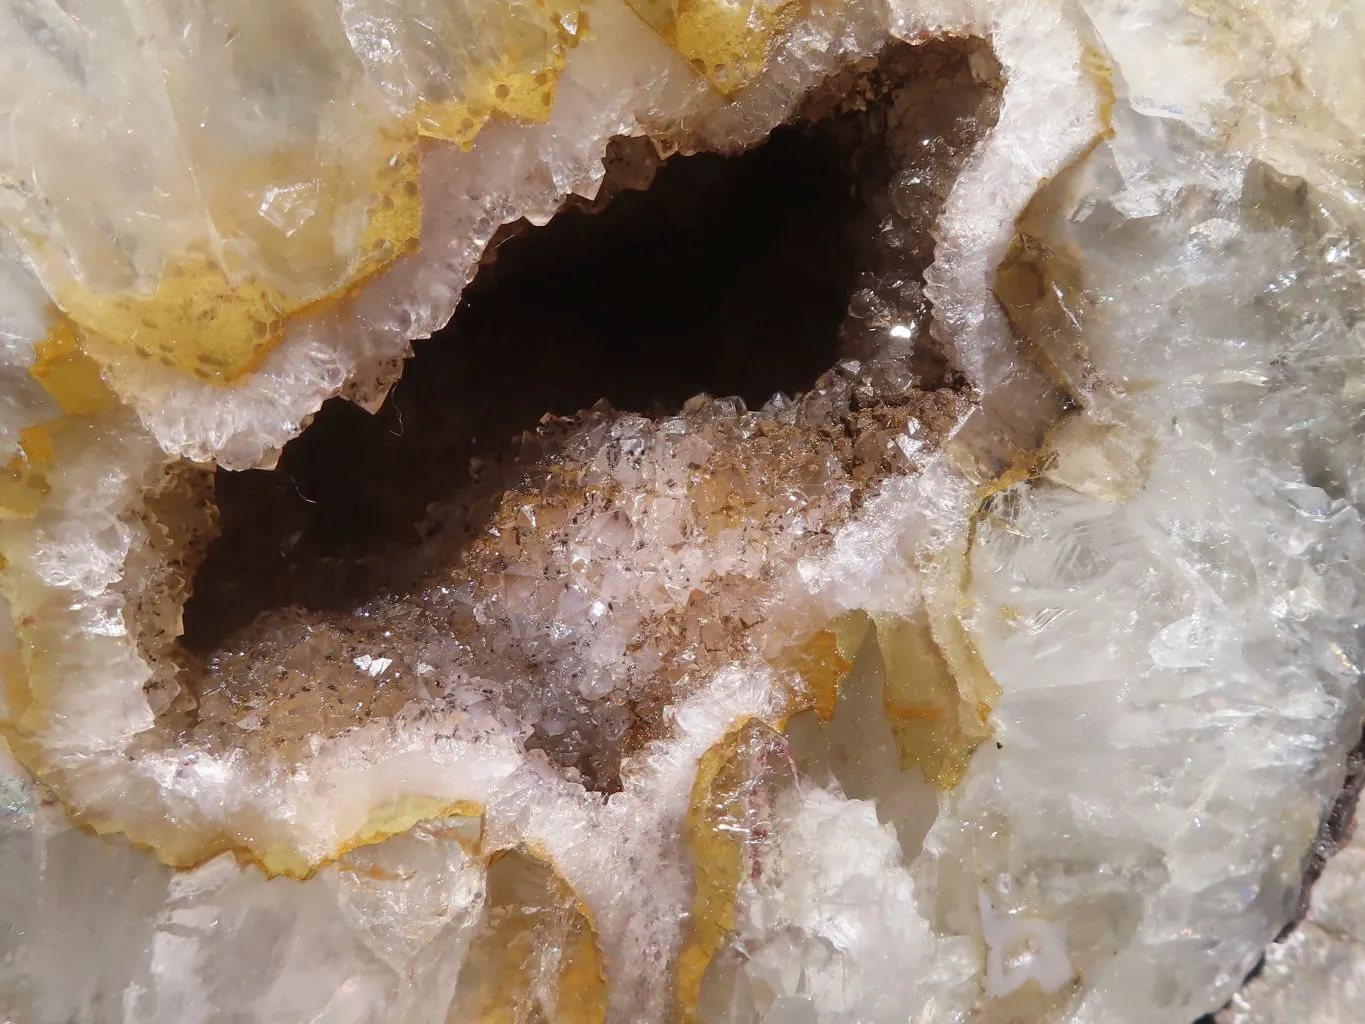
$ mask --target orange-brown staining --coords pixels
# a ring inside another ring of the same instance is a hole
[[[286,145],[261,154],[242,155],[209,130],[195,130],[187,136],[194,164],[213,169],[198,182],[216,239],[190,245],[167,258],[150,288],[119,291],[92,288],[74,278],[54,287],[54,298],[70,319],[83,350],[101,364],[152,361],[211,384],[229,385],[255,370],[284,336],[292,319],[319,314],[344,299],[419,244],[422,211],[419,136],[448,140],[467,147],[489,119],[500,115],[523,123],[548,120],[566,53],[586,28],[578,3],[539,0],[502,8],[490,36],[495,49],[476,53],[468,67],[448,69],[455,98],[418,101],[379,130],[371,144],[358,143],[360,156],[319,155],[318,145]],[[338,243],[358,213],[365,225],[353,243]]]
[[[1014,235],[995,276],[994,291],[1017,339],[1058,387],[1073,399],[1104,384],[1091,362],[1086,329],[1094,330],[1090,311],[1096,300],[1086,289],[1082,253],[1069,236],[1069,221],[1087,184],[1088,158],[1100,143],[1112,134],[1113,68],[1103,55],[1087,46],[1081,64],[1096,86],[1099,122],[1104,126],[1080,154],[1051,179],[1044,180],[1016,220]]]
[[[371,882],[388,883],[405,883],[411,881],[414,876],[413,872],[387,869],[374,864],[364,863],[342,863],[339,869],[348,874]]]
[[[685,833],[692,856],[695,893],[685,939],[677,964],[675,1009],[680,1022],[695,1021],[704,976],[710,964],[735,928],[739,887],[747,871],[755,870],[754,856],[772,841],[771,808],[778,788],[793,781],[793,770],[782,735],[761,720],[749,719],[737,725],[699,760],[685,824]]]
[[[1086,155],[1106,136],[1107,130],[1076,160],[1040,188],[1016,222],[1016,232],[995,277],[994,292],[1021,347],[1028,352],[1066,400],[1035,451],[1021,452],[1014,465],[984,488],[984,500],[1029,481],[1046,481],[1098,500],[1119,504],[1132,498],[1145,486],[1155,442],[1146,431],[1127,421],[1123,404],[1125,388],[1098,371],[1089,354],[1101,327],[1093,313],[1097,299],[1087,290],[1081,253],[1070,236],[1070,223],[1085,182]],[[1101,57],[1087,58],[1087,67],[1101,82],[1105,121],[1112,94]]]
[[[628,0],[630,7],[723,96],[733,96],[762,72],[773,41],[790,27],[804,6],[803,0],[742,0],[733,4],[722,0]]]
[[[98,365],[82,351],[71,323],[58,313],[47,335],[35,345],[35,360],[28,372],[58,403],[67,415],[95,415],[112,407],[116,400],[103,381]]]
[[[392,716],[410,702],[424,698],[422,683],[407,660],[397,659],[370,672],[376,663],[363,661],[364,652],[388,649],[376,630],[349,629],[330,622],[314,622],[304,615],[283,614],[272,625],[278,629],[291,630],[306,638],[292,645],[266,642],[248,651],[227,651],[220,655],[207,678],[185,677],[196,690],[197,737],[212,749],[227,750],[235,743],[283,759],[304,758],[319,739],[331,739],[366,721]],[[252,658],[273,658],[276,670],[268,675],[252,672]]]
[[[500,116],[524,124],[543,123],[550,118],[557,92],[558,76],[564,64],[561,53],[555,56],[549,69],[533,72],[521,71],[505,66],[490,70],[471,83],[466,96],[457,102],[423,103],[416,111],[415,120],[419,133],[424,137],[456,143],[466,150],[489,121]]]
[[[431,833],[458,842],[469,854],[477,853],[483,830],[483,806],[474,800],[410,794],[367,805],[358,823],[343,826],[329,849],[305,848],[297,833],[284,826],[265,808],[253,809],[226,826],[187,815],[142,817],[124,813],[124,807],[94,809],[71,799],[64,770],[40,740],[59,721],[62,712],[52,706],[52,662],[65,638],[50,606],[40,606],[15,621],[19,650],[0,652],[0,737],[31,774],[47,783],[74,825],[93,835],[114,835],[155,856],[161,863],[179,870],[191,870],[225,854],[231,854],[240,864],[258,867],[266,876],[307,880],[323,867],[365,847],[377,845],[422,825]],[[10,606],[15,606],[14,581],[1,577]],[[130,793],[126,798],[131,808],[138,798]]]
[[[41,424],[21,429],[20,434],[20,447],[24,460],[30,464],[41,464],[51,462],[54,457],[53,440],[48,428]]]
[[[426,832],[438,839],[455,841],[469,856],[478,856],[481,852],[485,827],[484,812],[480,804],[468,801],[461,801],[453,805],[459,813],[427,821],[424,826]]]
[[[813,710],[822,723],[831,721],[838,702],[840,685],[853,667],[855,657],[871,624],[871,620],[864,612],[840,614],[798,646],[785,649],[772,663],[781,675],[791,673],[793,696],[790,713]]]
[[[1099,117],[1103,126],[1102,137],[1109,138],[1113,136],[1113,111],[1118,98],[1114,84],[1115,68],[1111,60],[1104,53],[1087,43],[1083,49],[1081,65],[1096,87],[1099,95]]]
[[[592,916],[548,860],[523,847],[493,852],[488,862],[483,916],[462,965],[454,997],[446,1018],[447,1024],[528,1024],[533,1021],[545,1024],[598,1024],[606,1018],[607,986],[603,960]]]
[[[1146,431],[1134,425],[1118,421],[1105,423],[1088,416],[1074,416],[1065,420],[1051,433],[1040,468],[1039,476],[1049,483],[1065,487],[1096,500],[1119,504],[1136,496],[1146,484],[1156,445],[1155,439]]]
[[[19,451],[0,470],[0,519],[29,518],[36,513],[51,489],[43,465],[51,460],[52,452],[50,439],[43,428],[35,427],[22,431]]]
[[[1084,291],[1079,255],[1065,246],[1038,235],[1028,234],[1021,226],[997,271],[995,291],[1016,336],[1027,342],[1033,355],[1056,384],[1074,394],[1083,381],[1070,380],[1072,357],[1081,355],[1081,328],[1089,302]]]
[[[831,630],[822,630],[803,646],[797,661],[796,668],[812,702],[812,707],[822,721],[827,721],[833,716],[837,700],[839,683],[853,664],[840,654],[837,636]]]
[[[935,450],[960,417],[965,399],[947,390],[861,390],[856,402],[844,397],[839,373],[816,382],[809,414],[784,418],[711,409],[712,400],[695,399],[684,411],[695,418],[676,442],[653,426],[639,428],[649,453],[679,467],[666,486],[642,497],[610,481],[612,464],[593,451],[568,457],[556,437],[608,424],[617,417],[605,411],[568,422],[544,421],[504,479],[475,493],[474,535],[425,552],[431,587],[410,604],[450,613],[436,624],[440,635],[477,645],[516,635],[507,625],[514,615],[546,624],[571,583],[595,586],[600,567],[587,566],[581,579],[566,579],[561,567],[581,572],[571,553],[584,545],[571,526],[618,510],[624,518],[601,526],[609,534],[646,512],[671,537],[660,549],[682,550],[739,535],[733,548],[760,553],[796,537],[790,552],[753,558],[753,566],[689,579],[679,603],[646,594],[653,607],[632,630],[625,652],[642,665],[612,680],[612,701],[570,707],[588,741],[551,755],[595,789],[619,786],[619,758],[666,734],[668,708],[720,665],[776,663],[774,653],[795,642],[794,662],[780,668],[820,719],[829,720],[868,619],[823,624],[811,608],[793,609],[777,569],[806,553],[818,553],[861,500],[889,475],[915,466],[894,442],[916,421],[924,452]],[[220,650],[214,679],[188,672],[180,680],[189,710],[170,702],[133,756],[197,746],[206,756],[233,756],[271,770],[309,759],[311,746],[371,721],[390,719],[410,701],[432,701],[399,650],[384,671],[371,666],[412,641],[408,595],[394,591],[393,638],[346,617],[302,613],[308,644],[297,644],[292,613],[274,614],[233,653]],[[708,824],[758,816],[766,789],[748,784],[756,760],[778,766],[783,742],[771,728],[754,724],[754,745],[714,764],[688,826],[702,873],[691,955],[696,975],[683,986],[695,994],[706,963],[733,923],[732,834],[706,835]],[[101,821],[92,828],[132,834],[167,863],[185,867],[230,851],[272,873],[304,878],[318,867],[318,855],[299,846],[308,828],[269,819],[275,807],[214,822]],[[416,146],[395,149],[383,172],[385,202],[373,212],[361,267],[382,267],[421,226]],[[267,348],[287,317],[317,311],[318,303],[291,312],[264,291],[253,315],[213,312],[205,340],[229,323],[257,340],[234,361],[211,345],[201,355],[205,378],[223,382]],[[512,644],[478,653],[477,673],[500,683],[500,698],[529,679],[537,699],[557,667],[550,655]],[[377,810],[321,859],[380,842],[444,811],[438,800],[415,796]],[[201,268],[217,285],[172,274],[181,304],[170,322],[192,315],[198,299],[230,305],[238,299],[223,268],[206,260]],[[465,586],[488,617],[478,622],[454,600],[442,605],[431,595]],[[121,308],[129,330],[156,333],[163,327],[154,301],[136,316]],[[737,853],[741,877],[751,844],[762,843],[762,829],[751,826]],[[615,715],[624,707],[624,734],[598,726],[599,710]],[[595,978],[594,969],[572,967],[567,977]],[[183,553],[166,552],[166,561],[185,563]],[[587,955],[570,959],[571,966],[593,963]],[[625,544],[612,559],[627,557],[634,548]],[[146,528],[167,525],[157,512]],[[181,350],[161,353],[174,365]]]
[[[686,836],[693,856],[695,892],[693,908],[677,969],[676,1016],[681,1022],[695,1021],[708,972],[736,929],[741,888],[746,879],[762,877],[764,853],[775,839],[770,814],[779,794],[809,770],[830,766],[829,757],[848,758],[838,747],[889,727],[887,742],[902,771],[918,767],[928,781],[943,789],[957,785],[973,750],[989,735],[990,703],[999,692],[982,667],[966,664],[960,680],[952,664],[967,656],[965,635],[941,646],[935,637],[930,614],[923,609],[909,618],[849,613],[840,615],[773,663],[778,672],[793,672],[800,681],[789,722],[800,735],[791,748],[773,725],[756,719],[743,720],[699,761],[686,822]],[[885,727],[860,717],[841,687],[869,638],[876,638],[885,672],[879,700],[873,696],[866,713],[885,720]],[[863,798],[880,798],[866,787],[855,758],[838,777]],[[797,742],[806,747],[815,736],[834,744],[807,761],[795,756]]]
[[[844,495],[848,444],[844,432],[763,421],[748,429],[723,418],[701,425],[683,443],[682,465],[634,498],[604,464],[592,465],[556,452],[565,432],[604,428],[611,417],[599,412],[574,420],[549,419],[522,440],[509,465],[470,490],[467,520],[464,506],[432,550],[421,621],[404,611],[411,598],[396,594],[363,616],[324,615],[283,608],[234,637],[216,654],[207,673],[194,671],[183,679],[196,697],[195,739],[222,753],[233,747],[283,758],[306,757],[310,743],[431,699],[411,651],[413,626],[439,622],[441,633],[464,647],[482,677],[511,680],[502,697],[515,703],[524,679],[553,678],[568,648],[522,645],[513,625],[529,614],[550,622],[562,600],[598,586],[608,567],[595,554],[561,571],[569,554],[582,551],[583,524],[598,523],[603,539],[666,529],[674,549],[718,539],[737,545],[773,544],[793,515],[820,513],[820,523],[838,526],[849,511]],[[614,662],[611,701],[569,700],[584,742],[570,748],[557,735],[534,736],[530,742],[594,789],[618,789],[621,758],[668,734],[667,706],[683,698],[718,668],[765,655],[796,694],[823,692],[828,706],[851,659],[842,625],[808,622],[805,610],[773,605],[774,580],[749,570],[720,573],[674,597],[650,594],[651,607],[629,628],[624,657]],[[673,443],[651,428],[645,452],[661,459]],[[830,634],[786,654],[791,637],[811,638],[824,627]],[[803,549],[816,550],[825,534],[810,529],[801,533]],[[590,641],[591,623],[570,624]],[[606,618],[635,611],[625,605]]]
[[[6,731],[3,722],[17,720],[26,710],[31,702],[32,697],[28,686],[27,675],[22,655],[17,649],[0,652],[0,742],[2,742]]]

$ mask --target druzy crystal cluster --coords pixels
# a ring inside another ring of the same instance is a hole
[[[1365,986],[1365,863],[1350,827],[1360,779],[1365,377],[1365,10],[1351,0],[1186,3],[1161,0],[229,0],[3,0],[0,4],[0,592],[0,1020],[16,1024],[217,1022],[1005,1022],[1294,1024],[1357,1020]]]

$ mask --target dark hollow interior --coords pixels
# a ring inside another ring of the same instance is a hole
[[[185,610],[185,648],[204,655],[266,608],[295,604],[324,609],[353,606],[371,586],[363,561],[415,542],[428,505],[457,494],[470,481],[470,459],[493,457],[548,413],[570,415],[604,399],[616,408],[652,415],[674,413],[694,394],[737,395],[756,408],[777,392],[801,393],[837,360],[839,332],[872,230],[849,151],[846,116],[779,128],[763,144],[742,154],[677,156],[661,164],[647,190],[621,191],[596,212],[571,204],[543,227],[520,225],[505,234],[464,294],[452,322],[430,339],[417,342],[400,380],[376,415],[338,398],[326,403],[308,428],[285,448],[276,470],[216,473],[221,532],[196,576],[194,594]]]

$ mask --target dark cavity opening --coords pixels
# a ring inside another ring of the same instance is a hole
[[[365,561],[393,547],[415,544],[426,508],[470,485],[470,460],[494,457],[548,413],[570,415],[605,399],[614,408],[654,415],[674,413],[695,394],[737,395],[756,408],[777,392],[799,394],[836,362],[841,322],[868,253],[869,213],[844,118],[776,129],[764,144],[737,156],[703,154],[659,160],[647,140],[615,140],[608,161],[607,200],[571,203],[546,226],[513,225],[496,240],[448,327],[416,344],[399,382],[375,416],[340,398],[326,402],[308,429],[286,447],[276,470],[216,473],[221,532],[197,575],[194,596],[186,607],[184,645],[192,653],[204,655],[266,608],[294,604],[321,609],[351,607],[373,587]]]
[[[517,602],[551,616],[567,550],[556,547],[553,513],[524,538],[514,513],[489,530],[505,488],[541,488],[547,467],[611,417],[609,408],[575,420],[554,420],[598,405],[657,417],[676,412],[697,395],[736,396],[755,408],[780,391],[799,402],[775,405],[763,422],[784,430],[790,449],[819,438],[859,493],[910,464],[895,438],[906,425],[960,408],[962,382],[933,340],[922,275],[933,254],[935,222],[962,161],[994,123],[1003,82],[985,42],[955,40],[919,45],[898,44],[833,76],[807,96],[795,119],[746,154],[659,157],[647,140],[615,140],[600,200],[569,202],[547,227],[511,224],[495,241],[448,328],[416,346],[402,377],[376,416],[338,399],[328,402],[271,472],[216,473],[221,530],[198,570],[185,616],[183,673],[161,721],[207,743],[264,750],[311,740],[419,701],[490,702],[533,730],[522,741],[593,791],[616,791],[623,759],[666,729],[664,710],[714,660],[730,657],[726,619],[702,597],[638,625],[643,667],[622,664],[609,695],[586,696],[571,685],[581,669],[570,640],[561,650],[551,622],[515,629],[504,593],[485,620],[474,613],[464,590],[504,584],[500,558],[515,561],[525,539],[549,588],[529,596],[518,572]],[[782,468],[788,451],[723,432],[728,458],[752,463],[745,488]],[[382,647],[401,656],[392,676],[376,675],[360,660]],[[430,687],[415,685],[429,641],[444,674]],[[750,580],[720,581],[735,600],[749,600]],[[730,427],[740,424],[731,403],[702,403],[691,411],[722,409]],[[577,515],[568,497],[541,507]]]

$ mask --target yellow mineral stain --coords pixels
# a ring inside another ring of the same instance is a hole
[[[789,671],[795,676],[793,700],[788,715],[812,709],[822,722],[828,722],[833,716],[838,700],[840,684],[853,666],[853,660],[871,624],[871,620],[864,612],[840,614],[803,643],[786,651],[771,662],[779,672]]]
[[[877,640],[885,663],[884,708],[896,739],[903,769],[918,767],[927,780],[944,789],[954,788],[961,780],[972,752],[991,735],[989,717],[992,701],[999,695],[999,687],[983,672],[964,686],[935,635],[928,613],[922,609],[907,617],[875,616]],[[960,642],[969,645],[964,634]]]
[[[357,848],[378,843],[394,836],[406,833],[419,824],[449,818],[466,818],[477,819],[482,829],[483,807],[476,802],[423,796],[406,796],[371,811],[364,825],[327,860],[333,860]]]
[[[483,806],[475,801],[407,796],[373,811],[361,829],[324,856],[308,856],[291,843],[270,843],[239,831],[196,828],[181,821],[176,827],[162,822],[154,829],[138,826],[135,822],[93,816],[64,803],[70,821],[92,835],[120,837],[137,849],[144,850],[169,867],[179,870],[192,870],[224,854],[231,854],[240,864],[254,866],[268,877],[287,877],[301,882],[358,848],[384,842],[424,824],[452,819],[476,819],[475,834],[482,829]],[[25,740],[25,733],[0,725],[0,729],[10,741],[18,759],[38,778],[45,774],[37,750]],[[452,825],[451,837],[464,844],[469,831]]]
[[[483,919],[461,967],[453,1000],[446,1017],[447,1024],[600,1024],[606,1016],[607,988],[604,964],[592,916],[548,859],[523,846],[494,852],[488,861]]]
[[[484,825],[482,806],[476,803],[461,801],[440,809],[455,811],[454,815],[435,817],[414,822],[410,829],[384,836],[380,842],[353,846],[335,859],[339,871],[373,882],[386,883],[394,882],[403,883],[410,881],[418,874],[417,870],[386,866],[383,852],[375,848],[413,832],[442,843],[455,843],[471,858],[482,859],[479,848]]]
[[[54,457],[54,452],[51,434],[45,425],[41,424],[20,429],[20,446],[24,459],[31,464],[50,463]]]
[[[495,34],[498,56],[493,60],[465,69],[455,86],[453,99],[428,100],[418,105],[415,119],[420,135],[453,142],[467,149],[489,120],[501,118],[524,124],[545,122],[551,114],[568,51],[586,35],[587,17],[580,0],[535,0],[531,3],[504,4]]]
[[[269,877],[283,876],[302,880],[310,877],[322,867],[361,847],[377,844],[406,833],[418,825],[447,818],[475,818],[482,822],[483,808],[478,802],[423,796],[405,796],[371,810],[364,825],[323,857],[309,857],[292,844],[258,844],[239,836],[217,837],[198,849],[193,848],[176,858],[168,858],[166,848],[154,842],[150,844],[160,858],[176,867],[195,866],[222,852],[230,851],[242,861],[255,864]]]
[[[1098,111],[1102,127],[1102,137],[1107,138],[1113,136],[1113,111],[1118,99],[1114,84],[1114,66],[1107,56],[1093,46],[1087,43],[1083,48],[1081,63],[1082,68],[1090,78],[1099,95],[1099,106]]]
[[[43,426],[24,429],[20,435],[20,450],[0,470],[0,520],[26,518],[34,516],[51,489],[42,466],[52,460],[51,437]]]
[[[212,133],[195,135],[196,155],[216,170],[200,187],[218,239],[192,244],[166,260],[149,288],[95,289],[77,279],[55,282],[51,294],[64,315],[40,349],[32,373],[71,415],[87,415],[113,404],[100,378],[100,367],[147,360],[215,385],[230,385],[253,371],[284,336],[291,321],[327,312],[418,245],[421,231],[420,136],[444,139],[468,146],[491,117],[500,116],[519,122],[544,122],[550,115],[567,52],[586,33],[587,21],[578,0],[538,0],[507,5],[492,35],[493,46],[460,70],[453,100],[419,103],[417,109],[398,114],[359,161],[322,163],[312,147],[286,146],[258,156],[217,151]],[[261,208],[275,191],[295,189],[306,182],[310,214],[285,230],[262,225]],[[338,223],[362,208],[365,224],[352,251],[335,251]],[[11,504],[20,510],[32,503],[17,497]]]
[[[1062,390],[1074,395],[1082,382],[1075,380],[1069,372],[1072,355],[1085,359],[1082,326],[1089,301],[1085,293],[1080,254],[1072,246],[1018,229],[996,274],[995,292],[1016,336],[1026,343],[1039,364]]]
[[[101,362],[129,355],[163,364],[210,383],[229,383],[253,369],[282,336],[284,316],[273,294],[254,279],[235,281],[212,256],[190,253],[164,268],[160,282],[150,294],[94,292],[74,282],[56,292],[56,300],[80,332],[85,351]]]
[[[1016,338],[1061,391],[1070,397],[1074,408],[1054,421],[1036,452],[1022,453],[1016,464],[986,487],[986,497],[1040,478],[1097,499],[1115,503],[1127,501],[1145,486],[1155,442],[1140,430],[1123,421],[1121,405],[1105,402],[1103,417],[1091,411],[1096,394],[1114,396],[1142,385],[1109,381],[1095,367],[1089,355],[1095,332],[1102,329],[1091,312],[1095,302],[1087,289],[1083,254],[1070,237],[1070,223],[1087,183],[1090,156],[1112,133],[1112,110],[1115,99],[1111,68],[1103,56],[1087,49],[1082,63],[1096,90],[1100,130],[1083,152],[1051,179],[1044,181],[1016,220],[1014,235],[995,276],[994,291]]]
[[[324,276],[329,288],[314,296],[288,297],[244,256],[233,266],[208,250],[188,250],[162,267],[160,279],[150,291],[103,292],[71,280],[52,290],[65,319],[40,352],[32,374],[71,412],[101,411],[100,397],[93,385],[99,366],[133,359],[157,363],[211,384],[228,385],[254,370],[284,336],[289,319],[317,314],[344,299],[418,244],[422,222],[422,196],[419,185],[420,162],[414,131],[381,133],[378,161],[367,189],[372,198],[357,254],[317,254],[330,243],[331,220],[343,211],[341,183],[319,183],[319,194],[337,193],[335,208],[317,213],[318,227],[308,235],[297,232],[271,254],[258,254],[264,261],[287,265],[307,248],[307,261],[334,264]],[[254,168],[251,178],[268,177],[268,169]],[[325,228],[325,239],[312,237]]]
[[[317,315],[343,301],[419,244],[422,213],[419,136],[446,140],[468,146],[490,118],[500,115],[523,123],[548,120],[567,51],[582,34],[584,22],[578,3],[541,2],[510,6],[502,25],[504,51],[469,71],[458,101],[423,103],[380,132],[375,165],[367,185],[350,180],[355,170],[346,166],[323,166],[311,174],[310,191],[316,209],[300,226],[273,238],[253,229],[262,197],[273,184],[310,180],[300,169],[310,158],[302,151],[286,150],[250,160],[217,177],[242,187],[206,195],[218,231],[228,241],[247,240],[244,255],[231,245],[188,249],[166,263],[153,289],[106,293],[71,280],[54,288],[54,298],[69,320],[74,351],[106,364],[131,358],[159,363],[211,384],[229,385],[252,372],[281,340],[292,320]],[[335,223],[353,207],[356,196],[369,193],[364,229],[354,252],[333,252]],[[78,400],[90,374],[68,381],[78,370],[54,364],[34,371]],[[304,279],[318,284],[313,290],[282,287],[275,282],[306,265]]]
[[[745,866],[745,848],[750,829],[745,810],[758,783],[763,758],[775,749],[786,749],[781,735],[762,721],[747,718],[736,725],[700,758],[685,822],[685,832],[692,855],[695,892],[687,933],[677,964],[675,1008],[679,1020],[687,1024],[696,1020],[702,982],[711,961],[723,947],[734,928],[738,892]]]
[[[386,157],[374,174],[374,190],[378,198],[372,205],[361,240],[361,262],[345,290],[350,292],[382,273],[396,259],[415,250],[419,244],[423,209],[420,176],[421,169],[420,148],[412,133],[406,132],[386,135]]]
[[[499,116],[524,124],[543,123],[549,119],[557,93],[558,78],[563,66],[563,58],[560,54],[547,69],[536,71],[521,71],[505,66],[494,70],[471,84],[464,98],[456,102],[422,104],[415,113],[418,130],[422,136],[455,143],[467,149],[489,121]]]
[[[1144,429],[1122,422],[1103,423],[1084,415],[1066,418],[1050,435],[1039,474],[1045,480],[1099,501],[1120,504],[1132,499],[1145,487],[1156,450],[1156,440]]]
[[[822,630],[803,646],[797,664],[797,669],[812,701],[812,706],[822,721],[827,721],[832,718],[837,700],[839,682],[852,666],[852,662],[845,660],[840,653],[837,638],[832,631]]]
[[[49,332],[35,347],[35,359],[28,372],[58,403],[68,416],[95,415],[112,407],[116,400],[103,381],[98,365],[82,351],[70,321],[60,314],[56,314]]]
[[[703,76],[716,91],[728,99],[761,74],[773,40],[788,29],[805,5],[803,0],[739,0],[733,3],[726,0],[627,0],[632,9]]]
[[[479,855],[483,839],[484,819],[481,805],[471,802],[464,805],[464,810],[458,815],[428,823],[428,830],[440,838],[454,840],[471,856]]]
[[[370,881],[383,882],[408,882],[415,877],[415,872],[387,869],[371,864],[360,864],[343,862],[340,869],[344,872]]]
[[[26,667],[20,652],[16,650],[0,652],[0,719],[15,721],[25,713],[31,702],[32,696],[28,686]]]
[[[54,298],[69,322],[67,329],[81,351],[99,365],[132,358],[158,363],[210,384],[229,385],[257,368],[264,357],[280,342],[291,318],[311,316],[330,308],[418,245],[421,224],[420,161],[413,132],[384,134],[370,188],[373,197],[357,254],[334,256],[330,288],[313,296],[294,298],[286,295],[263,274],[246,266],[227,266],[215,253],[189,250],[163,266],[159,281],[151,291],[102,292],[72,281],[54,289]],[[288,264],[292,250],[288,245],[272,256],[275,262]],[[298,239],[292,246],[299,249],[308,240],[316,250],[324,240]],[[318,222],[329,220],[325,209]],[[310,259],[325,260],[310,252]]]

